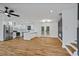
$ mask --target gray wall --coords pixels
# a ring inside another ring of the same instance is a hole
[[[71,8],[63,10],[62,15],[62,24],[63,22],[62,26],[63,24],[63,30],[62,28],[63,32],[63,41],[64,45],[68,44],[74,41],[75,40],[77,40],[77,4],[72,8]]]

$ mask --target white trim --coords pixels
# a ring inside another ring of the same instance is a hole
[[[4,41],[5,40],[0,40],[0,41]]]
[[[69,44],[73,49],[78,50],[77,47],[73,46],[75,45]]]
[[[63,43],[62,48],[65,48],[68,53],[72,56],[73,54],[64,44],[62,40],[58,37],[58,38],[62,43],[62,45]]]
[[[74,41],[75,44],[78,44],[76,43],[78,42]]]
[[[62,43],[64,42],[58,37],[58,38],[61,42]]]
[[[65,48],[65,46],[62,40],[58,37],[58,38],[61,42],[62,44],[62,48]]]
[[[65,48],[72,57],[73,53],[65,46]]]

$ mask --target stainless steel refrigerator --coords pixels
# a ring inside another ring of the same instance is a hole
[[[13,39],[13,30],[12,26],[8,25],[3,25],[3,34],[4,42],[5,40],[9,40]]]

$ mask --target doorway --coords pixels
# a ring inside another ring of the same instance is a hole
[[[41,35],[44,36],[50,36],[50,26],[41,26]]]

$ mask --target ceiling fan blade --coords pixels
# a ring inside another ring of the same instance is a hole
[[[10,8],[6,7],[4,8],[7,9],[3,12],[9,17],[11,17],[11,15],[15,16],[20,17],[20,15],[14,14],[13,15],[14,10],[7,10]]]
[[[14,12],[14,10],[9,10],[9,14],[10,13]]]
[[[19,17],[21,16],[14,14],[10,14],[18,17]]]

